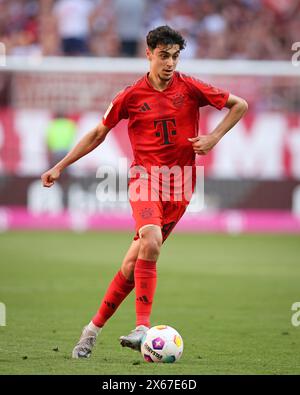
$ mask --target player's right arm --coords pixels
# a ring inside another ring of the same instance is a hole
[[[70,152],[58,163],[52,168],[46,172],[41,176],[42,182],[44,187],[51,187],[59,177],[61,173],[65,168],[90,152],[100,145],[104,140],[109,131],[122,119],[129,117],[126,104],[126,96],[129,89],[125,89],[118,94],[111,103],[103,117],[102,121],[93,130],[86,134]]]
[[[99,146],[104,140],[110,129],[101,122],[95,128],[85,135],[69,153],[59,162],[52,168],[42,174],[41,179],[44,187],[51,187],[54,183],[60,176],[61,172],[67,167]]]

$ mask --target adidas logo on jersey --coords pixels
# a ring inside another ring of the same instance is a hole
[[[139,108],[139,112],[145,112],[151,110],[150,106],[146,103],[145,103]]]

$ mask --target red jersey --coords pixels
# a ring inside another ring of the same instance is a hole
[[[197,136],[199,123],[199,107],[210,105],[220,110],[226,105],[229,93],[191,77],[175,71],[173,77],[164,91],[157,91],[148,80],[148,74],[121,92],[115,97],[103,118],[103,124],[111,129],[122,119],[129,119],[128,130],[134,157],[134,165],[143,166],[150,174],[151,166],[166,166],[170,168],[174,166],[195,166],[195,154],[192,147],[192,143],[188,141],[188,138]]]

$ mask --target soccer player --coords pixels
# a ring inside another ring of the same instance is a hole
[[[141,339],[150,326],[150,317],[157,281],[156,266],[162,244],[166,239],[185,211],[195,185],[195,154],[206,155],[229,130],[237,123],[247,110],[247,104],[245,100],[194,78],[175,71],[179,59],[180,51],[187,45],[181,34],[167,26],[160,26],[148,33],[146,54],[150,64],[150,71],[131,86],[125,89],[115,97],[100,123],[82,138],[76,146],[57,164],[41,176],[44,187],[51,187],[65,168],[99,146],[104,140],[109,131],[122,119],[129,119],[128,132],[134,155],[134,161],[131,169],[140,169],[131,173],[129,184],[129,198],[136,225],[136,234],[126,254],[119,270],[108,287],[98,311],[88,324],[84,327],[80,338],[72,353],[73,358],[86,358],[90,356],[97,337],[108,320],[131,291],[135,288],[136,326],[129,335],[120,337],[121,345],[136,350],[140,349]],[[219,110],[226,106],[229,110],[213,131],[206,135],[198,135],[199,115],[199,107],[211,105]],[[172,192],[165,199],[164,183],[160,173],[152,172],[153,168],[173,169],[174,165],[178,169],[190,168],[193,170],[184,178],[175,174],[170,179],[170,188]],[[182,180],[183,188],[187,184],[192,185],[190,192],[178,198],[178,179]]]

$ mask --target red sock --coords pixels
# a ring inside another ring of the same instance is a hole
[[[143,325],[150,327],[150,317],[154,295],[155,293],[157,276],[156,275],[156,261],[149,261],[141,259],[137,259],[134,273],[136,293],[136,326]]]
[[[121,303],[131,291],[134,287],[134,281],[130,281],[126,279],[120,270],[116,275],[110,284],[102,301],[99,309],[96,315],[93,317],[92,321],[97,327],[102,327],[109,318],[114,314],[118,307]]]

